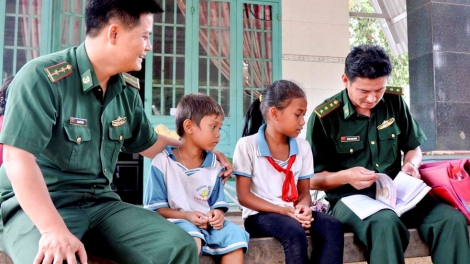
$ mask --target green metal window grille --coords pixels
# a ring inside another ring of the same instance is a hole
[[[18,70],[28,61],[40,55],[41,29],[41,20],[42,10],[41,1],[7,0],[0,4],[0,15],[4,13],[0,20],[4,19],[4,23],[0,23],[4,25],[3,32],[3,38],[0,42],[0,55],[3,59],[0,69],[2,74],[2,80],[10,76],[15,75]]]
[[[185,17],[177,3],[185,5],[186,1],[166,0],[162,0],[161,4],[165,11],[164,13],[156,15],[154,21],[153,55],[152,62],[152,72],[146,74],[151,74],[152,106],[152,115],[165,115],[167,116],[172,115],[178,101],[185,93],[185,43],[186,42],[185,35],[186,28],[185,23]]]
[[[209,95],[217,101],[223,108],[226,116],[230,116],[230,109],[229,105],[230,99],[230,64],[231,19],[230,12],[231,6],[231,2],[213,1],[200,1],[199,6],[199,36],[198,65],[199,74],[198,87],[198,92]]]
[[[273,18],[271,5],[259,4],[251,4],[245,3],[243,7],[243,73],[242,77],[244,98],[243,103],[243,112],[245,112],[254,100],[258,97],[265,87],[273,82]]]
[[[59,51],[71,47],[80,45],[84,41],[85,37],[85,14],[86,0],[62,0],[57,2],[56,9],[61,11],[56,17],[53,27],[59,29],[54,31],[58,35],[54,35],[55,43],[54,51]]]

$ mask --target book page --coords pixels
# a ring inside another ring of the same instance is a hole
[[[387,209],[391,209],[389,206],[379,201],[373,199],[365,195],[352,195],[350,196],[344,197],[340,200],[353,211],[361,220],[364,219],[380,210]]]
[[[405,202],[399,199],[397,199],[397,205],[395,209],[395,213],[396,212],[398,216],[400,216],[404,213],[415,207],[417,203],[422,200],[427,193],[432,189],[428,186],[424,186],[419,193],[415,196],[409,201]]]
[[[393,181],[388,175],[381,173],[377,173],[375,174],[379,176],[378,177],[376,181],[376,199],[388,205],[393,208],[396,206],[396,201],[397,195],[395,185]]]
[[[395,185],[397,192],[397,198],[406,203],[410,201],[427,186],[422,180],[411,176],[406,174],[405,173],[400,171],[396,177],[393,181]]]

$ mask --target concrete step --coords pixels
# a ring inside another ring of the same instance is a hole
[[[282,246],[276,239],[270,237],[266,238],[256,238],[250,239],[248,253],[244,256],[245,264],[280,264],[285,263],[284,258],[284,254]],[[363,246],[356,242],[352,233],[348,232],[344,234],[344,243],[345,241],[343,259],[344,263],[351,263],[365,261],[365,257],[364,254],[365,250]],[[420,238],[416,229],[410,229],[410,241],[407,249],[405,253],[405,258],[416,258],[429,256],[429,250],[427,246]],[[243,227],[241,212],[227,212],[226,218]],[[91,255],[88,264],[112,264],[114,262]],[[200,260],[202,264],[213,264],[218,263],[218,259],[208,256],[201,256]],[[10,258],[0,251],[0,264],[13,264]],[[310,255],[312,242],[309,236],[309,253]]]

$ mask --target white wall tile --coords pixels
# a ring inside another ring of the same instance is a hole
[[[293,39],[292,35],[293,27],[293,22],[291,21],[282,21],[282,53],[285,54],[292,54],[293,52],[292,47]]]
[[[291,43],[292,47],[291,49],[293,54],[306,55],[313,55],[312,52],[313,48],[312,47],[312,41],[314,36],[314,32],[312,30],[312,23],[306,22],[296,21],[292,21],[291,34]]]

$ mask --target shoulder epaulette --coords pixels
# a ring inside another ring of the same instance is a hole
[[[325,117],[327,115],[340,106],[340,102],[336,99],[333,99],[329,101],[321,105],[320,105],[314,109],[315,113],[321,118]]]
[[[127,73],[121,73],[122,76],[125,82],[127,83],[138,90],[140,90],[140,86],[139,79]]]
[[[67,62],[63,62],[44,68],[44,70],[52,83],[55,83],[64,78],[72,74],[72,65],[71,65]]]
[[[387,86],[385,90],[385,93],[390,94],[399,95],[403,95],[403,88],[401,87],[397,87]]]

